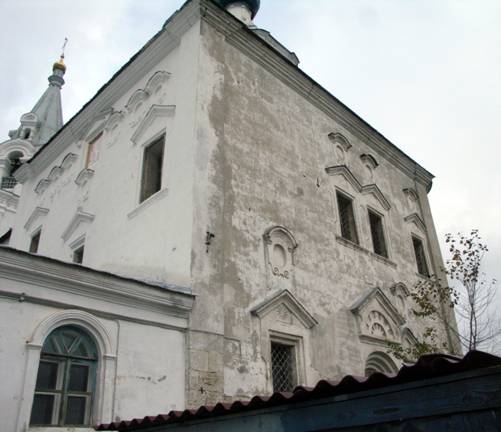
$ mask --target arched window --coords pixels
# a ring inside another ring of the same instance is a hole
[[[367,359],[365,370],[365,375],[368,377],[375,373],[392,374],[397,373],[397,368],[395,364],[391,358],[386,354],[382,352],[372,352]]]
[[[76,326],[64,326],[53,331],[46,340],[42,348],[30,421],[30,425],[73,426],[87,426],[91,424],[91,412],[95,386],[98,353],[94,341],[85,331]]]

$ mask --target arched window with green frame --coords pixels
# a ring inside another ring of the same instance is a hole
[[[95,342],[87,332],[76,326],[64,326],[54,330],[44,342],[39,365],[30,422],[31,426],[90,426],[92,417],[92,406],[94,397],[98,354]]]

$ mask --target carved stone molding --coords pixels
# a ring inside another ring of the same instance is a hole
[[[291,316],[295,318],[308,330],[318,324],[317,320],[313,316],[299,301],[289,290],[281,290],[273,295],[269,298],[250,310],[252,314],[262,318],[273,312],[275,312],[278,319],[286,323],[291,320]]]
[[[80,172],[75,180],[75,182],[79,187],[83,187],[93,176],[95,172],[91,169],[86,168],[81,171]]]
[[[284,227],[280,226],[275,226],[266,230],[263,236],[265,248],[265,260],[271,271],[274,276],[286,279],[291,279],[293,268],[295,264],[295,252],[298,246],[297,242],[291,232]]]
[[[169,72],[163,71],[156,71],[151,77],[148,81],[145,88],[147,92],[151,95],[158,93],[164,83],[169,79],[171,74]]]
[[[414,213],[404,218],[405,222],[412,223],[420,230],[424,233],[426,233],[427,229],[425,223],[417,213]]]
[[[345,136],[340,133],[336,132],[331,132],[328,137],[332,144],[334,148],[334,152],[336,156],[339,160],[344,161],[346,156],[352,145]]]
[[[61,237],[65,242],[72,236],[81,223],[90,223],[94,220],[95,216],[89,213],[84,212],[81,208],[78,208],[75,214],[71,220],[67,227],[64,231]]]
[[[127,103],[125,108],[129,114],[137,111],[143,103],[150,95],[146,90],[142,89],[138,89],[132,94]]]
[[[140,141],[149,127],[157,118],[162,117],[173,117],[175,112],[175,105],[152,105],[147,113],[141,121],[137,127],[133,135],[132,134],[131,140],[135,146],[139,141]]]
[[[35,224],[36,221],[38,225],[38,219],[45,217],[49,212],[49,209],[40,207],[36,207],[31,214],[27,220],[24,226],[25,231],[30,231]]]
[[[391,209],[391,204],[384,195],[376,184],[362,185],[358,179],[349,169],[346,165],[340,165],[336,166],[325,168],[327,174],[331,176],[339,175],[345,178],[346,181],[356,190],[360,193],[364,195],[369,194],[373,195],[374,197],[382,206],[387,211]]]
[[[352,305],[351,310],[353,314],[357,317],[357,322],[360,338],[369,343],[384,344],[390,341],[400,341],[400,327],[405,324],[405,319],[401,314],[397,308],[383,292],[380,288],[377,287],[370,290]]]

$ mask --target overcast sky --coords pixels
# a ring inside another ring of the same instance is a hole
[[[501,280],[501,79],[501,0],[263,0],[255,23],[268,30],[300,57],[302,69],[423,166],[437,176],[430,197],[438,234],[442,239],[446,232],[478,228],[490,248],[485,271]],[[47,85],[47,78],[65,37],[69,38],[66,60],[68,67],[63,95],[64,116],[67,121],[161,26],[166,19],[182,4],[182,0],[0,0],[0,141],[7,138],[7,131],[17,127],[20,115],[30,110]]]

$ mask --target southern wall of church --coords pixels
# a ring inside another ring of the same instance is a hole
[[[192,333],[197,341],[191,353],[204,360],[192,366],[188,397],[189,405],[214,402],[222,391],[227,400],[272,390],[270,343],[274,341],[295,346],[299,382],[311,386],[320,378],[335,378],[348,373],[363,375],[370,355],[386,354],[385,339],[404,343],[420,333],[428,323],[416,320],[411,313],[407,292],[422,278],[417,274],[412,235],[423,242],[430,272],[438,272],[441,261],[424,185],[402,171],[391,157],[373,149],[355,126],[341,125],[280,79],[279,74],[261,66],[258,52],[253,60],[236,48],[238,36],[229,44],[222,33],[205,24],[202,28],[201,74],[198,86],[199,113],[197,117],[198,155],[197,159],[193,248],[193,281],[197,299],[191,323]],[[358,243],[344,240],[340,227],[337,192],[352,199]],[[388,259],[373,253],[368,210],[375,212],[382,218],[388,252]],[[277,60],[281,74],[290,74],[291,66]],[[206,248],[202,240],[206,231],[213,234]],[[443,329],[439,328],[440,337],[446,341]]]

